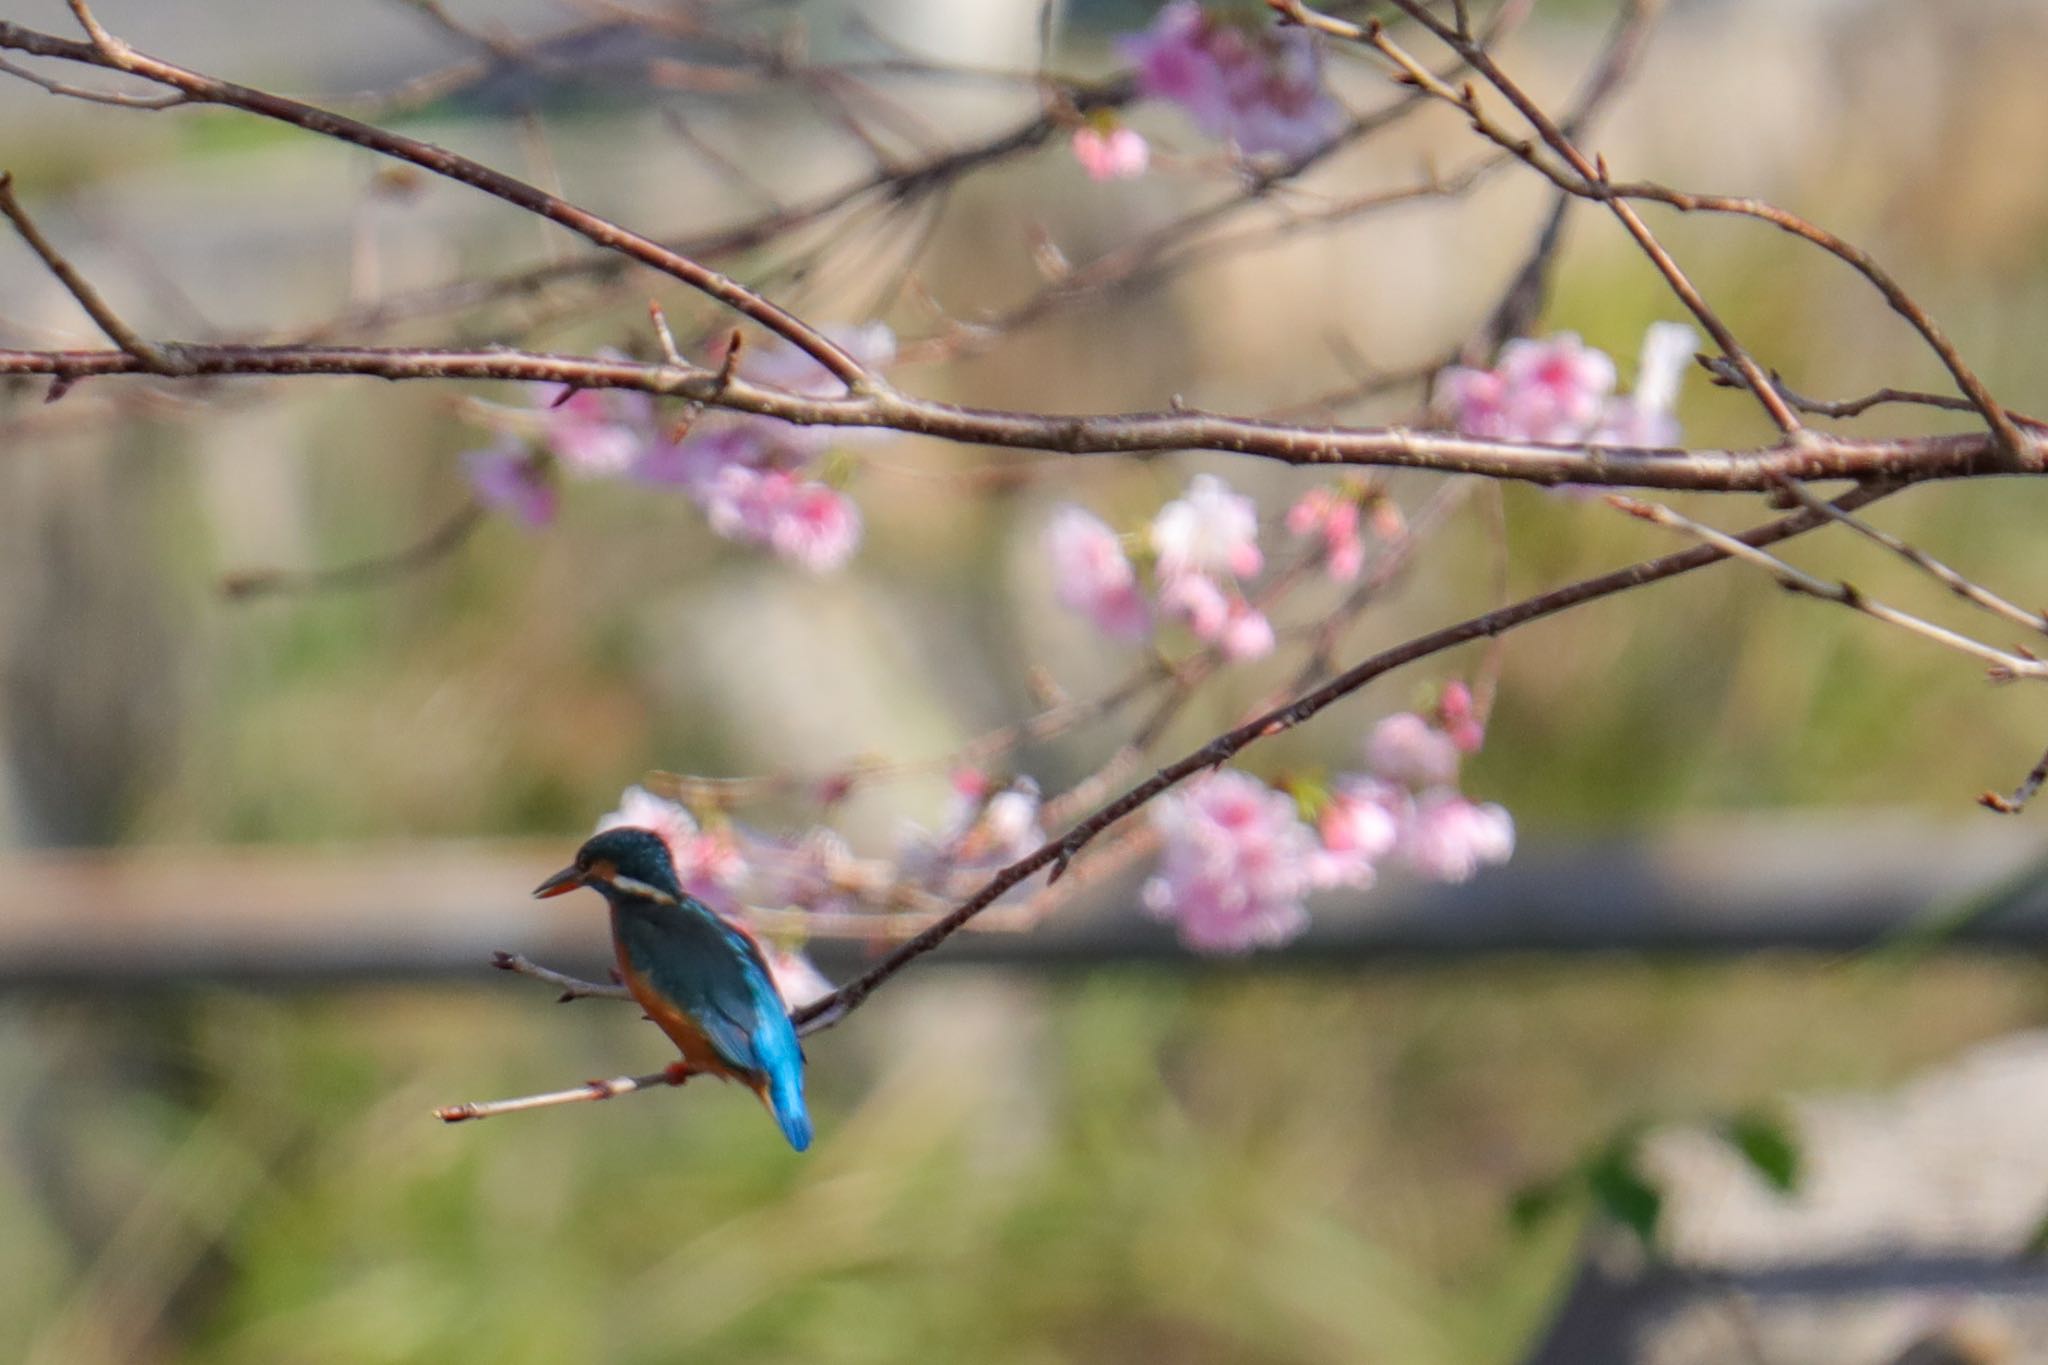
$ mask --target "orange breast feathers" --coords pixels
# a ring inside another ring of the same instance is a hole
[[[618,965],[623,983],[648,1016],[677,1046],[689,1071],[737,1080],[754,1087],[754,1079],[735,1069],[717,1054],[704,1030],[677,1005],[657,992],[649,981],[636,971],[622,950],[618,955]]]

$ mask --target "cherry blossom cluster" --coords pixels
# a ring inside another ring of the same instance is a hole
[[[530,387],[528,409],[486,411],[499,433],[491,443],[462,457],[478,499],[533,528],[550,524],[558,511],[559,479],[621,479],[680,490],[701,508],[712,530],[728,540],[765,548],[816,573],[841,568],[860,543],[862,524],[857,506],[821,474],[834,432],[750,414],[711,411],[677,428],[663,428],[650,395],[631,390],[577,390],[544,383]],[[734,369],[747,380],[814,398],[838,393],[839,383],[811,357],[783,341],[744,351]],[[865,365],[879,369],[894,360],[895,340],[886,325],[822,330]]]
[[[1152,586],[1148,594],[1137,562],[1115,531],[1092,512],[1070,503],[1057,508],[1044,535],[1059,600],[1113,638],[1134,642],[1147,639],[1159,620],[1183,621],[1197,638],[1234,660],[1259,658],[1274,650],[1274,630],[1266,615],[1245,596],[1243,584],[1264,569],[1256,504],[1213,475],[1196,475],[1184,495],[1161,508],[1135,548],[1151,569]]]
[[[1043,537],[1059,600],[1112,638],[1134,643],[1148,640],[1160,622],[1180,621],[1200,640],[1233,661],[1263,657],[1275,648],[1275,631],[1266,613],[1247,596],[1245,588],[1265,567],[1257,505],[1218,477],[1197,475],[1183,495],[1163,506],[1143,531],[1122,537],[1097,515],[1071,503],[1056,508]],[[1332,581],[1347,582],[1357,578],[1364,565],[1367,532],[1389,541],[1407,534],[1399,508],[1371,480],[1353,479],[1308,491],[1287,512],[1284,523],[1294,538],[1312,543]]]
[[[1307,897],[1318,890],[1369,888],[1387,865],[1424,879],[1457,883],[1511,856],[1514,823],[1503,807],[1466,798],[1457,785],[1462,759],[1482,747],[1485,729],[1466,685],[1452,681],[1429,713],[1404,712],[1381,719],[1364,742],[1362,769],[1278,789],[1240,770],[1224,769],[1195,779],[1156,800],[1149,816],[1161,846],[1158,862],[1139,894],[1147,912],[1174,924],[1184,945],[1200,953],[1237,953],[1284,944],[1308,926]],[[960,769],[937,829],[905,822],[890,859],[862,859],[831,828],[822,825],[785,839],[724,819],[702,824],[682,805],[636,786],[598,824],[599,831],[624,825],[650,829],[666,842],[684,890],[739,925],[747,908],[841,914],[901,909],[923,895],[947,902],[972,893],[986,877],[1045,844],[1039,789],[1028,777],[1000,784],[977,770]],[[771,941],[762,947],[786,1000],[794,1007],[822,995],[828,986],[798,949]],[[1042,873],[1008,890],[1003,900],[1028,900],[1046,885]]]
[[[665,842],[684,890],[752,936],[743,919],[746,909],[793,910],[818,914],[849,914],[902,904],[904,889],[944,898],[967,895],[992,872],[1024,856],[1044,842],[1038,786],[1026,777],[1001,786],[976,770],[963,769],[953,774],[951,798],[936,831],[905,821],[892,859],[859,858],[835,830],[820,824],[790,838],[777,837],[726,818],[701,823],[686,806],[636,785],[625,790],[617,808],[597,821],[596,832],[623,826],[649,829]],[[760,944],[786,1002],[794,1008],[821,996],[831,989],[801,951],[788,943],[769,941]],[[1022,899],[1044,885],[1040,876],[1011,889],[1003,899]]]
[[[1369,887],[1389,862],[1416,877],[1445,882],[1467,881],[1483,866],[1506,861],[1514,849],[1514,821],[1500,805],[1470,801],[1456,786],[1461,759],[1482,745],[1484,734],[1468,687],[1456,682],[1446,687],[1432,715],[1403,712],[1380,720],[1364,744],[1364,770],[1337,775],[1326,786],[1303,784],[1290,794],[1241,771],[1226,769],[1199,777],[1154,802],[1151,819],[1163,845],[1158,868],[1141,893],[1148,912],[1175,925],[1183,944],[1200,952],[1235,953],[1286,943],[1308,926],[1307,895],[1316,890]]]
[[[1493,369],[1450,367],[1437,376],[1435,405],[1461,435],[1549,444],[1595,443],[1646,446],[1675,446],[1680,434],[1674,411],[1682,379],[1697,342],[1697,334],[1686,324],[1659,322],[1647,329],[1638,363],[1635,388],[1627,395],[1616,395],[1617,369],[1611,358],[1567,331],[1542,339],[1514,339],[1504,345]]]
[[[1203,135],[1231,144],[1244,156],[1272,155],[1298,159],[1322,145],[1343,125],[1344,112],[1324,87],[1321,57],[1315,41],[1305,29],[1210,11],[1194,0],[1172,0],[1143,32],[1127,35],[1117,43],[1118,52],[1132,67],[1139,93],[1178,105]],[[1075,132],[1071,149],[1084,170],[1098,181],[1142,175],[1149,164],[1149,150],[1143,136],[1104,111]]]

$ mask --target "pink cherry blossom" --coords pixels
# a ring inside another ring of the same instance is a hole
[[[1444,731],[1460,751],[1467,754],[1476,753],[1484,744],[1484,730],[1470,688],[1461,681],[1454,680],[1446,684],[1437,707],[1437,719]]]
[[[1264,657],[1272,653],[1276,644],[1275,633],[1268,616],[1240,596],[1230,599],[1229,616],[1221,636],[1216,642],[1225,658],[1235,661],[1245,661]]]
[[[1498,804],[1476,804],[1453,790],[1440,789],[1422,794],[1402,833],[1399,851],[1417,875],[1452,883],[1468,880],[1480,867],[1507,861],[1514,849],[1514,823],[1508,812]]]
[[[1448,784],[1455,780],[1461,759],[1460,749],[1451,736],[1417,713],[1403,712],[1388,716],[1377,723],[1367,741],[1365,754],[1368,766],[1378,778],[1415,788]]]
[[[1298,158],[1320,147],[1343,123],[1343,111],[1323,88],[1320,52],[1305,29],[1236,23],[1205,11],[1196,0],[1177,0],[1161,9],[1150,28],[1119,40],[1119,52],[1134,65],[1140,92],[1178,104],[1205,135],[1229,141],[1249,156],[1268,152]]]
[[[636,785],[625,789],[618,808],[599,819],[594,833],[624,826],[646,829],[658,835],[667,847],[681,887],[722,915],[731,916],[739,910],[739,896],[751,873],[748,863],[731,833],[724,829],[704,830],[685,807]]]
[[[861,521],[857,507],[839,491],[780,469],[759,469],[734,463],[723,468],[697,492],[713,531],[726,539],[769,547],[777,554],[814,572],[830,572],[843,566],[860,543]]]
[[[1105,128],[1090,122],[1075,130],[1071,143],[1072,152],[1086,173],[1095,181],[1134,178],[1144,175],[1149,163],[1149,146],[1144,137],[1129,126],[1118,124]]]
[[[529,450],[517,437],[506,435],[484,448],[467,452],[460,459],[478,500],[485,506],[507,512],[532,529],[551,524],[558,510],[558,494],[546,456]]]
[[[1574,333],[1563,333],[1544,340],[1515,339],[1503,346],[1498,367],[1511,399],[1514,425],[1523,433],[1520,440],[1566,442],[1581,439],[1597,422],[1604,400],[1613,389],[1617,375],[1612,360],[1602,352],[1585,346]]]
[[[1170,619],[1184,620],[1198,640],[1216,645],[1225,658],[1241,661],[1270,655],[1277,642],[1269,619],[1234,589],[1227,589],[1204,572],[1189,571],[1163,579],[1158,598],[1161,613]]]
[[[1057,596],[1064,606],[1088,618],[1108,636],[1133,642],[1141,640],[1151,631],[1150,615],[1134,568],[1112,528],[1082,508],[1069,504],[1057,508],[1045,533],[1045,548],[1052,565]]]
[[[1258,519],[1256,503],[1250,497],[1234,493],[1223,480],[1210,474],[1196,475],[1184,496],[1163,506],[1152,523],[1150,537],[1158,559],[1158,572],[1162,580],[1170,580],[1191,572],[1249,577],[1258,574],[1264,562],[1258,543]]]
[[[580,478],[631,477],[643,483],[681,488],[699,504],[718,535],[765,548],[816,573],[838,569],[850,558],[862,538],[860,512],[846,495],[810,474],[820,454],[847,433],[830,427],[806,427],[767,417],[716,411],[705,414],[678,436],[664,434],[651,395],[634,390],[576,389],[555,383],[528,387],[533,410],[492,419],[506,431],[491,447],[464,456],[465,468],[481,502],[506,511],[531,526],[546,525],[557,512],[556,471]],[[843,393],[844,385],[802,349],[778,339],[751,349],[740,358],[736,371],[751,382],[817,398]],[[886,325],[873,323],[858,327],[823,327],[821,332],[869,368],[885,368],[895,357],[895,337]]]
[[[1162,612],[1170,618],[1183,620],[1197,637],[1204,641],[1215,641],[1222,636],[1229,622],[1230,598],[1223,588],[1205,573],[1185,572],[1167,580],[1161,587],[1159,601]]]
[[[1394,851],[1413,804],[1408,793],[1401,787],[1369,777],[1353,776],[1338,780],[1316,820],[1322,847],[1312,863],[1313,880],[1318,887],[1344,886],[1359,890],[1370,886],[1376,878],[1376,865]]]
[[[1491,372],[1453,366],[1437,377],[1436,404],[1461,434],[1479,438],[1565,444],[1585,440],[1598,424],[1616,379],[1614,363],[1602,352],[1585,346],[1575,334],[1565,332],[1540,341],[1517,338],[1503,346],[1497,366]]]
[[[715,532],[728,539],[766,547],[815,573],[842,567],[860,543],[862,523],[858,509],[844,493],[806,475],[830,446],[861,434],[827,426],[808,427],[758,415],[712,412],[701,415],[677,440],[654,440],[644,448],[632,472],[642,482],[684,488],[704,510]],[[817,361],[790,343],[777,340],[743,350],[735,371],[749,381],[811,397],[829,397],[843,392],[844,385]],[[886,325],[875,323],[854,327],[827,325],[820,331],[869,368],[882,369],[895,359],[895,337]],[[723,346],[714,348],[711,361],[718,364]]]
[[[1361,513],[1358,499],[1342,488],[1316,488],[1308,491],[1287,511],[1286,524],[1291,533],[1300,538],[1321,537],[1326,571],[1333,581],[1346,582],[1354,580],[1363,568],[1364,544],[1360,532]]]
[[[1286,943],[1307,927],[1304,897],[1311,888],[1317,838],[1297,816],[1294,800],[1238,770],[1224,770],[1199,777],[1155,800],[1150,819],[1164,842],[1157,872],[1143,885],[1142,900],[1151,915],[1176,924],[1181,942],[1196,951],[1234,953]]]

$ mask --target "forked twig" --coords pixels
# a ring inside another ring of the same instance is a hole
[[[1876,600],[1846,582],[1829,582],[1815,577],[1754,546],[1691,519],[1666,506],[1611,493],[1606,499],[1610,505],[1635,517],[1682,532],[1729,555],[1762,569],[1788,590],[1840,605],[1991,664],[1990,674],[1995,682],[2048,677],[2048,664],[2031,655],[2004,651]]]
[[[110,340],[150,372],[169,375],[188,373],[187,369],[167,352],[148,342],[127,325],[76,267],[47,239],[14,194],[12,172],[0,172],[0,210],[24,241]]]
[[[1803,506],[1823,512],[1831,518],[1907,561],[1969,603],[2008,622],[2041,634],[2048,634],[2048,615],[2023,608],[1977,583],[1913,545],[1850,514],[1832,508],[1797,480],[1781,480],[1781,487]]]

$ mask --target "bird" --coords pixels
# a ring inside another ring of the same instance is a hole
[[[667,844],[652,829],[619,827],[597,833],[579,848],[573,864],[545,881],[532,893],[538,898],[555,897],[585,886],[600,892],[608,903],[620,980],[652,1021],[676,1044],[683,1058],[669,1069],[673,1083],[701,1073],[742,1082],[760,1097],[794,1150],[805,1151],[813,1136],[804,1095],[804,1054],[764,957],[751,936],[682,890]]]

